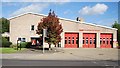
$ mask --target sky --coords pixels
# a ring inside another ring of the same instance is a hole
[[[70,2],[2,2],[2,17],[8,18],[18,15],[28,12],[32,12],[42,14],[48,15],[50,9],[55,12],[55,14],[59,17],[65,18],[73,20],[76,20],[77,17],[83,18],[85,22],[101,25],[112,27],[110,26],[115,22],[113,21],[118,21],[118,2],[72,2],[68,1]]]

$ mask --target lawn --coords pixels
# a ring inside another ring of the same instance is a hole
[[[0,48],[0,53],[13,53],[18,52],[22,50],[25,50],[27,48],[21,48],[23,49],[19,50],[18,51],[13,48]]]

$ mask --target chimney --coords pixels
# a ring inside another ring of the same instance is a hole
[[[82,18],[77,17],[76,20],[80,22],[80,23],[84,22],[84,19]]]

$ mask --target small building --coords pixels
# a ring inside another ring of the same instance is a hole
[[[105,26],[98,25],[85,22],[84,21],[83,19],[77,18],[77,20],[72,20],[63,18],[59,18],[60,23],[61,23],[63,28],[63,32],[61,33],[61,37],[62,39],[60,43],[61,45],[61,47],[66,48],[114,48],[116,47],[117,37],[117,29],[115,28],[113,28]],[[30,39],[38,38],[39,40],[39,35],[36,34],[37,26],[39,22],[40,22],[43,17],[46,17],[46,15],[39,14],[35,13],[24,13],[26,14],[22,14],[15,17],[9,18],[10,22],[10,41],[14,44],[18,43],[17,42],[17,39],[21,39],[27,42],[29,42],[32,40]]]

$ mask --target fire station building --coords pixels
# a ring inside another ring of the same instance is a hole
[[[63,18],[59,18],[60,23],[62,24],[63,32],[61,33],[61,37],[62,39],[60,43],[61,45],[61,47],[66,48],[114,48],[116,47],[117,37],[117,30],[116,28],[112,28],[110,27],[104,26],[88,23],[83,21],[83,19],[77,18],[77,20],[72,20]],[[39,38],[39,35],[36,34],[37,26],[39,22],[40,22],[43,17],[46,17],[46,15],[39,14],[35,13],[25,13],[11,18],[9,18],[10,22],[10,41],[14,44],[18,43],[17,42],[17,39],[22,39],[23,41],[30,42],[32,38]]]

